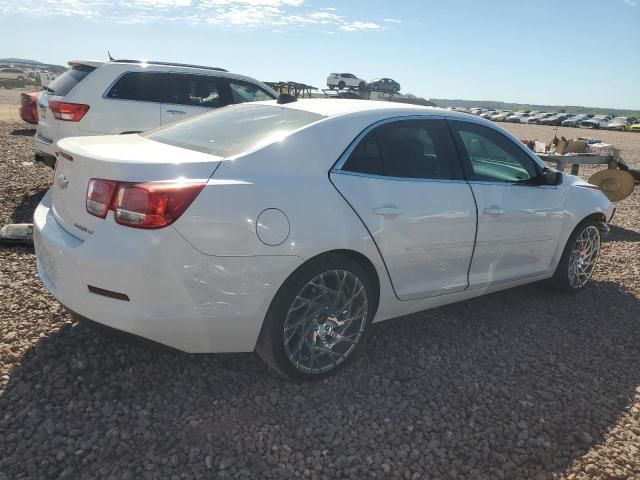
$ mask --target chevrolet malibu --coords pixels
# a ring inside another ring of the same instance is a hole
[[[320,379],[346,364],[362,344],[371,323],[545,279],[563,291],[576,292],[586,287],[596,264],[602,235],[613,213],[612,205],[599,189],[575,177],[552,170],[508,132],[486,120],[457,112],[385,102],[312,99],[283,104],[274,101],[232,106],[138,135],[67,138],[58,143],[54,183],[35,212],[34,231],[39,276],[52,294],[78,318],[84,318],[189,352],[256,352],[276,371],[292,380]]]

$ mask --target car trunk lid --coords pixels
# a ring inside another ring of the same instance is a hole
[[[94,178],[136,183],[179,179],[192,180],[208,180],[222,159],[216,156],[159,143],[137,135],[119,135],[117,136],[81,137],[63,139],[58,143],[57,160],[53,184],[51,188],[53,213],[58,222],[70,233],[80,239],[84,239],[93,234],[104,220],[87,212],[86,207],[87,188],[90,180]]]

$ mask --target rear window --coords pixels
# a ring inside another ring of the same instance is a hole
[[[60,96],[65,96],[91,72],[95,69],[94,67],[84,66],[78,66],[72,68],[61,75],[48,85],[45,89],[50,93]]]
[[[283,138],[293,131],[324,118],[323,115],[279,106],[242,104],[228,107],[148,132],[142,136],[158,142],[223,157],[229,157],[258,146],[268,144]]]

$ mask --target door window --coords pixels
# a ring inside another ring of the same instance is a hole
[[[368,133],[351,154],[342,169],[346,171],[391,177],[429,179],[462,179],[461,169],[454,145],[444,120],[408,120],[390,123],[379,126]]]
[[[470,180],[511,183],[531,183],[539,174],[539,168],[535,161],[520,148],[513,140],[493,129],[485,126],[472,123],[453,121],[452,124],[457,135],[460,150],[466,153],[469,162],[467,174]]]
[[[199,107],[212,108],[217,108],[230,104],[227,88],[228,86],[223,78],[203,75],[166,75],[167,88],[163,93],[163,103],[175,104]]]
[[[228,80],[231,92],[232,98],[234,104],[248,102],[272,100],[275,97],[252,83],[235,80]]]
[[[130,72],[123,75],[113,86],[106,96],[109,98],[127,100],[154,102],[161,102],[161,93],[163,89],[163,74],[150,72]]]

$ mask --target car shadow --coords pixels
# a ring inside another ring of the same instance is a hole
[[[66,326],[36,343],[12,372],[0,403],[0,429],[8,442],[0,444],[0,463],[11,479],[28,467],[28,476],[48,478],[67,472],[74,478],[110,475],[118,465],[131,465],[135,474],[148,473],[150,478],[167,478],[187,472],[190,478],[211,469],[221,477],[245,469],[256,479],[268,470],[273,478],[282,478],[280,454],[317,458],[327,476],[366,478],[373,463],[379,477],[381,459],[390,459],[393,470],[419,473],[419,478],[446,477],[453,470],[462,478],[549,478],[601,443],[630,405],[640,382],[640,302],[614,282],[594,282],[582,295],[568,296],[550,293],[541,285],[535,284],[373,325],[367,343],[351,365],[327,380],[300,385],[288,382],[271,373],[254,354],[198,355],[152,350],[116,341],[77,324]],[[42,449],[50,450],[44,461],[31,461]]]
[[[36,132],[36,128],[28,128],[24,129],[16,129],[10,132],[10,135],[17,136],[34,136]]]
[[[47,186],[35,190],[29,193],[24,195],[18,204],[14,209],[11,215],[11,223],[31,223],[33,220],[33,215],[36,208],[46,193],[49,187]]]
[[[624,241],[635,242],[640,241],[640,233],[633,230],[626,229],[626,228],[614,225],[610,225],[610,232],[607,238],[607,241]]]

